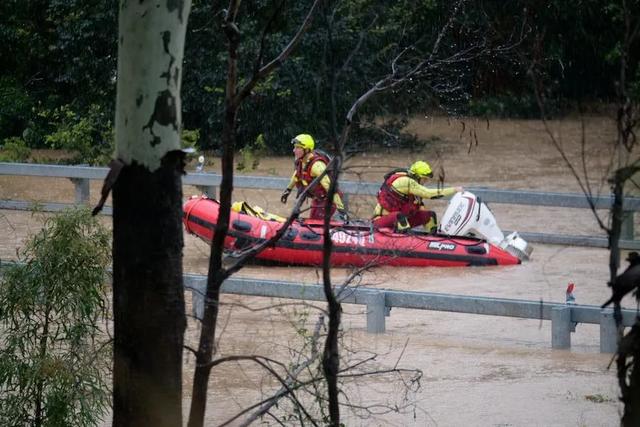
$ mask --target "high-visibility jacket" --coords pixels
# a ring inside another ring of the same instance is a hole
[[[410,211],[418,209],[418,199],[414,194],[408,193],[402,193],[393,187],[393,182],[402,177],[409,177],[409,172],[405,169],[400,169],[392,171],[386,175],[383,183],[377,194],[377,200],[381,207],[390,212],[395,212],[400,211],[404,213],[409,213]]]
[[[296,168],[287,187],[291,190],[294,186],[301,191],[305,189],[311,182],[325,170],[331,159],[324,153],[318,150],[314,150],[295,163]],[[326,199],[327,193],[330,183],[330,178],[327,173],[321,180],[310,192],[310,196],[316,200],[322,200]],[[333,202],[338,209],[344,209],[344,205],[341,198],[341,194],[338,190],[334,196]]]
[[[429,199],[441,197],[448,197],[456,193],[456,187],[431,189],[423,186],[405,169],[396,169],[385,175],[385,179],[378,193],[377,198],[378,203],[374,210],[374,218],[392,212],[401,212],[407,216],[422,208],[422,203],[424,199]]]
[[[295,173],[296,179],[296,186],[299,190],[303,190],[312,182],[315,177],[312,174],[312,168],[316,162],[323,162],[326,169],[326,167],[331,160],[324,153],[314,150],[309,160],[305,162],[303,157],[300,162],[296,162],[296,169]],[[327,192],[322,185],[316,185],[310,192],[312,197],[318,199],[322,199],[326,198]]]

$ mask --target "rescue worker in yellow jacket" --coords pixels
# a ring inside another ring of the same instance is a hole
[[[325,154],[315,149],[315,142],[312,136],[308,134],[299,134],[291,141],[293,145],[293,152],[295,160],[295,169],[289,183],[281,196],[281,202],[286,204],[289,195],[294,187],[298,188],[299,192],[304,190],[315,178],[319,176],[325,171],[330,160]],[[327,194],[331,181],[329,174],[326,174],[315,187],[310,190],[309,195],[311,198],[311,208],[310,219],[324,219],[324,214]],[[336,190],[331,208],[331,215],[333,215],[337,209],[343,221],[347,221],[348,217],[340,195]]]
[[[422,180],[432,178],[433,174],[430,165],[424,161],[417,161],[408,169],[395,169],[385,175],[383,183],[377,195],[377,204],[374,210],[373,223],[378,228],[393,228],[397,231],[403,231],[421,225],[429,232],[435,232],[437,228],[437,217],[435,212],[426,209],[423,203],[423,199],[429,199],[452,196],[457,192],[463,191],[463,187],[453,187],[438,189],[425,188],[422,184]]]

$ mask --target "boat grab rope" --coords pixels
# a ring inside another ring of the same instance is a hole
[[[418,231],[411,230],[405,233],[397,233],[384,228],[374,228],[372,223],[368,228],[364,223],[359,231],[348,226],[333,226],[331,230],[340,231],[353,237],[368,237],[376,233],[389,237],[399,238],[406,237],[412,237],[425,242],[434,242],[449,240],[455,240],[456,244],[463,246],[475,246],[486,243],[484,240],[478,239],[475,241],[470,241],[468,242],[460,239],[456,239],[456,237],[460,237],[464,238],[464,236],[456,236],[428,234]],[[321,234],[308,224],[301,220],[299,224],[302,227],[315,234]]]
[[[416,233],[412,235],[422,241],[440,241],[449,240],[454,242],[459,245],[464,246],[475,246],[486,243],[486,241],[478,239],[476,241],[470,242],[461,241],[461,240],[456,238],[466,238],[463,236],[459,236],[437,235],[432,235],[428,238],[421,233]]]

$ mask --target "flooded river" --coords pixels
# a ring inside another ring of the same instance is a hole
[[[595,325],[578,325],[569,350],[551,350],[551,323],[546,321],[413,310],[393,309],[386,321],[386,333],[377,335],[366,334],[366,315],[362,306],[344,305],[344,344],[356,355],[377,353],[375,368],[384,370],[394,366],[422,370],[421,386],[407,407],[397,413],[360,418],[343,409],[346,425],[487,426],[616,426],[621,412],[614,369],[607,369],[612,355],[599,354],[599,328]],[[451,121],[443,118],[423,117],[414,119],[408,128],[416,134],[439,139],[417,153],[384,152],[357,156],[349,161],[346,178],[377,182],[388,169],[423,159],[446,171],[446,185],[579,193],[579,186],[543,131],[542,123],[534,121]],[[533,260],[518,266],[477,268],[375,268],[363,274],[359,286],[480,296],[564,302],[567,282],[575,282],[577,304],[600,304],[608,298],[608,251],[601,249],[534,244]],[[318,310],[309,305],[274,307],[279,301],[224,295],[220,354],[260,354],[287,358],[301,344],[294,328],[302,315],[308,315],[311,323]],[[233,364],[214,370],[208,414],[209,425],[218,424],[278,386],[261,371],[250,364]],[[491,205],[499,226],[508,230],[593,235],[602,233],[588,210],[502,205]],[[585,139],[589,185],[603,193],[609,192],[602,175],[606,171],[614,129],[612,122],[596,117],[587,119],[584,137],[578,119],[552,123],[553,131],[572,161],[580,161],[581,141]],[[68,180],[0,177],[0,198],[58,201],[73,200],[73,186]],[[28,234],[37,230],[41,220],[26,212],[0,211],[0,259],[12,259]],[[373,378],[348,386],[352,404],[396,403],[399,392],[388,378]],[[238,276],[318,284],[322,273],[314,268],[252,266],[244,268]],[[192,236],[185,236],[184,271],[206,275],[209,247]],[[234,199],[244,199],[276,213],[286,213],[275,192],[238,190]],[[292,166],[290,158],[264,158],[255,174],[289,176]],[[352,197],[350,210],[362,217],[369,217],[373,199]],[[188,404],[193,358],[185,356],[185,409]],[[198,330],[196,323],[190,320],[188,344],[195,347]],[[350,272],[344,269],[333,270],[333,283],[340,283]],[[439,201],[432,205],[441,215],[447,202]],[[91,196],[96,199],[100,183],[93,183]],[[215,158],[208,169],[217,172],[220,163]],[[197,190],[185,187],[185,197]],[[627,306],[633,308],[633,301],[625,301]]]

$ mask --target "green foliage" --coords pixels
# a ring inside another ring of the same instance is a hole
[[[198,143],[200,136],[200,130],[193,130],[183,129],[181,133],[181,140],[183,148],[191,148],[195,150],[195,151],[199,151]]]
[[[439,55],[453,55],[482,40],[491,45],[514,42],[524,33],[525,39],[514,48],[460,67],[441,70],[424,81],[414,81],[371,99],[363,106],[355,120],[364,123],[374,117],[416,114],[437,107],[451,113],[469,113],[487,116],[529,117],[533,114],[531,80],[525,74],[533,64],[543,77],[546,101],[562,106],[568,101],[606,101],[617,95],[610,76],[618,75],[619,40],[624,27],[619,3],[594,0],[531,2],[481,2],[473,0],[457,13],[439,46]],[[94,135],[110,128],[115,94],[117,46],[117,2],[85,2],[80,0],[8,1],[0,2],[0,57],[4,60],[0,75],[0,140],[13,136],[22,138],[31,149],[49,144],[74,146],[67,136],[79,132],[78,161],[97,164],[109,159],[111,139]],[[384,0],[347,0],[323,5],[292,56],[275,72],[257,85],[238,113],[237,140],[251,142],[262,133],[273,153],[288,153],[290,137],[304,131],[321,140],[334,140],[353,101],[389,70],[392,59],[401,52],[424,57],[429,54],[442,26],[448,20],[452,2],[437,0],[391,2]],[[224,14],[219,3],[201,0],[193,0],[189,20],[182,87],[184,128],[197,130],[200,149],[218,149],[222,127],[227,65],[226,39],[219,25]],[[247,81],[256,65],[264,65],[278,54],[296,32],[310,5],[306,2],[287,2],[281,13],[274,16],[278,3],[262,0],[241,3],[238,24],[242,36],[238,59],[239,81]],[[637,45],[631,46],[629,76],[636,75],[639,51]],[[67,107],[76,117],[53,121],[48,115]],[[635,17],[640,14],[638,1],[626,3]],[[262,64],[256,64],[257,51],[263,51]],[[412,63],[395,63],[399,70]],[[103,114],[91,115],[96,105]],[[86,147],[97,145],[97,155]]]
[[[611,76],[618,74],[615,59],[619,54],[618,44],[624,27],[622,23],[616,21],[616,7],[613,2],[604,2],[597,0],[581,0],[577,2],[567,2],[560,0],[555,0],[544,4],[533,4],[529,11],[532,18],[530,35],[521,49],[527,57],[533,55],[540,73],[545,77],[544,84],[553,91],[544,95],[546,99],[554,98],[576,101],[600,99],[606,101],[615,95],[615,87],[611,83]],[[636,3],[634,15],[637,16],[640,12]],[[638,57],[636,52],[631,60],[637,63]]]
[[[181,147],[188,150],[186,155],[187,161],[191,161],[199,155],[200,155],[200,150],[198,142],[200,137],[200,131],[196,129],[197,130],[189,130],[183,128],[181,132]]]
[[[86,115],[81,117],[67,105],[49,112],[41,113],[57,125],[56,131],[45,137],[47,145],[51,148],[65,149],[76,154],[71,163],[87,163],[93,165],[102,165],[107,163],[113,153],[114,141],[114,136],[110,121],[104,119],[104,114],[99,105],[92,105]]]
[[[0,162],[23,162],[27,161],[31,154],[31,150],[27,147],[25,142],[23,139],[16,137],[12,137],[5,139],[0,151]]]
[[[267,153],[267,148],[263,134],[259,134],[253,143],[246,146],[239,151],[239,156],[236,167],[239,172],[247,169],[254,170],[258,167],[261,160]]]
[[[8,76],[4,77],[0,76],[0,98],[3,102],[0,102],[0,140],[12,136],[18,136],[28,121],[30,116],[33,101],[26,91],[15,78]]]
[[[0,425],[23,426],[84,426],[97,425],[108,406],[110,393],[107,381],[110,352],[100,325],[107,313],[107,302],[105,269],[110,261],[110,234],[86,209],[68,211],[46,220],[44,228],[30,239],[20,254],[20,263],[7,267],[0,282],[0,385]]]
[[[104,2],[73,0],[22,1],[17,0],[0,1],[0,56],[3,65],[0,69],[0,140],[13,136],[22,137],[30,148],[40,148],[45,146],[45,136],[57,130],[40,114],[69,104],[78,115],[84,115],[93,103],[100,106],[105,113],[103,127],[113,116],[117,51],[117,2]]]

